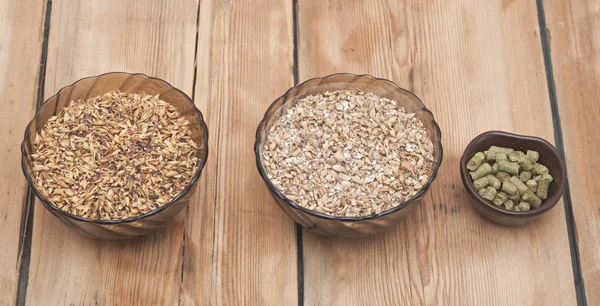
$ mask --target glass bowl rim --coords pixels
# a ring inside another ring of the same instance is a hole
[[[199,179],[208,157],[208,129],[202,113],[196,106],[191,98],[185,93],[164,80],[156,77],[152,77],[142,73],[132,73],[116,71],[114,72],[109,72],[94,76],[85,77],[78,80],[69,85],[62,87],[58,92],[47,99],[39,106],[34,117],[28,124],[24,133],[24,139],[21,144],[21,167],[30,187],[46,208],[51,209],[59,214],[78,221],[99,224],[103,224],[107,225],[133,222],[159,213],[166,209],[179,200],[189,192]],[[166,84],[172,90],[174,90],[181,94],[192,106],[200,120],[201,126],[204,132],[204,151],[199,163],[195,174],[190,183],[175,197],[167,203],[145,214],[120,220],[98,220],[90,219],[75,215],[61,210],[44,197],[37,188],[27,171],[26,164],[26,154],[25,147],[28,141],[31,126],[37,119],[44,104],[57,97],[66,89],[73,87],[82,81],[90,79],[97,79],[106,75],[123,74],[129,77],[140,76]]]
[[[257,128],[256,132],[254,148],[257,168],[262,178],[273,195],[295,209],[318,218],[325,219],[348,222],[354,222],[377,219],[386,215],[395,213],[407,207],[415,200],[421,197],[428,189],[437,176],[440,167],[443,159],[443,150],[441,140],[441,132],[439,126],[435,120],[433,114],[414,93],[399,86],[391,80],[375,77],[368,74],[337,73],[321,77],[317,77],[309,79],[288,89],[283,95],[274,100],[266,111],[264,116]],[[341,76],[350,77],[354,77],[354,80],[347,83],[350,84],[359,79],[367,78],[377,82],[387,82],[397,90],[401,91],[413,97],[421,106],[421,111],[423,111],[429,116],[437,134],[437,140],[436,144],[439,148],[439,152],[438,157],[428,181],[414,196],[397,206],[382,212],[365,216],[356,217],[338,216],[334,216],[317,212],[301,206],[289,199],[274,186],[267,176],[261,160],[261,153],[260,132],[263,126],[267,124],[270,118],[269,114],[279,101],[287,99],[289,95],[294,89],[302,87],[310,82],[317,81],[321,84],[325,80]]]

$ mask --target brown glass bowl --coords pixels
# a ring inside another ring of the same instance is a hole
[[[415,95],[388,80],[377,78],[369,75],[335,74],[326,77],[311,79],[288,90],[285,94],[274,101],[266,112],[257,129],[255,146],[254,147],[258,169],[270,192],[281,209],[295,221],[305,227],[315,232],[326,235],[340,237],[358,237],[378,233],[389,229],[398,222],[418,205],[434,180],[441,164],[443,155],[440,130],[432,114]],[[409,112],[413,113],[423,122],[424,126],[434,145],[435,166],[428,181],[414,197],[396,207],[380,213],[361,217],[336,217],[310,210],[285,197],[269,180],[264,169],[262,159],[262,145],[266,138],[268,132],[274,122],[301,98],[309,95],[313,95],[327,91],[349,90],[347,89],[357,89],[367,92],[371,92],[380,97],[395,100]]]
[[[89,236],[107,239],[122,239],[129,238],[150,233],[172,220],[187,204],[192,195],[196,190],[196,184],[208,157],[208,131],[202,115],[188,96],[180,90],[160,79],[147,76],[143,74],[133,74],[117,72],[85,78],[63,88],[56,94],[43,103],[32,120],[27,126],[21,148],[22,152],[22,168],[25,176],[34,192],[46,209],[69,226]],[[32,145],[38,131],[43,128],[48,119],[66,106],[71,101],[79,99],[85,99],[106,93],[113,90],[119,90],[126,93],[144,93],[153,95],[160,94],[160,98],[172,105],[189,121],[192,132],[192,138],[200,145],[196,154],[199,160],[199,165],[191,182],[178,196],[168,203],[146,214],[136,217],[120,220],[94,220],[83,218],[61,210],[49,202],[39,191],[34,183],[31,162]]]
[[[545,140],[537,137],[519,135],[498,131],[490,131],[482,134],[473,139],[466,148],[460,161],[460,167],[461,177],[470,199],[471,204],[481,215],[494,222],[506,225],[523,225],[539,217],[554,207],[561,197],[564,191],[566,182],[566,170],[564,161],[560,154],[555,147]],[[542,205],[538,208],[523,212],[509,211],[497,206],[490,202],[480,197],[474,187],[466,165],[475,153],[487,150],[491,145],[506,147],[521,151],[534,150],[539,152],[539,162],[547,167],[553,178],[553,182],[550,185],[547,199],[543,201]]]

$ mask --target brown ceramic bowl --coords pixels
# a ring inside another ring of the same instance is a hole
[[[469,195],[470,200],[474,208],[481,214],[488,219],[499,224],[510,225],[523,225],[539,217],[554,207],[561,197],[564,191],[566,182],[566,172],[564,160],[555,147],[545,140],[537,137],[519,135],[498,131],[490,131],[482,134],[473,139],[466,148],[460,161],[460,170],[463,183]],[[534,150],[539,152],[539,162],[547,167],[554,179],[549,188],[548,198],[542,204],[539,208],[524,212],[509,211],[494,205],[494,204],[480,197],[474,187],[466,166],[471,157],[477,152],[486,150],[493,145],[507,147],[521,151]]]
[[[261,176],[279,207],[295,221],[310,230],[325,235],[339,237],[357,237],[369,235],[389,230],[417,206],[435,179],[443,157],[440,129],[432,114],[415,95],[388,80],[378,78],[368,75],[357,75],[344,73],[311,79],[288,90],[285,94],[274,101],[267,111],[257,129],[255,147],[255,151],[257,166]],[[417,194],[407,201],[389,210],[368,216],[356,217],[337,217],[310,210],[289,199],[273,185],[267,176],[263,164],[262,144],[267,137],[267,133],[274,122],[301,98],[307,96],[329,91],[342,90],[359,89],[365,92],[371,92],[378,96],[395,100],[409,112],[415,113],[415,116],[421,120],[434,145],[434,151],[435,165],[428,181]]]
[[[45,208],[67,225],[84,234],[95,238],[112,239],[125,239],[147,234],[170,222],[182,210],[186,207],[193,194],[197,190],[196,185],[208,157],[208,129],[201,113],[196,107],[191,99],[183,92],[160,79],[147,76],[143,74],[134,74],[119,72],[114,72],[92,77],[85,78],[63,88],[55,95],[44,102],[31,122],[27,126],[21,148],[22,152],[21,160],[23,172],[33,191]],[[45,124],[49,118],[68,105],[71,100],[85,99],[106,93],[113,90],[120,90],[126,93],[137,93],[142,92],[153,95],[159,94],[162,99],[176,107],[182,116],[189,120],[193,139],[202,145],[198,148],[197,154],[199,164],[195,174],[189,185],[177,196],[168,203],[146,214],[122,220],[93,220],[74,215],[59,209],[43,196],[34,183],[35,177],[32,167],[31,154],[33,150],[34,137]]]

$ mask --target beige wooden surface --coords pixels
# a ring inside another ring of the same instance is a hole
[[[595,156],[600,147],[600,1],[596,0],[589,1],[575,0],[564,1],[560,0],[551,0],[546,3],[547,26],[551,37],[550,41],[559,110],[564,138],[564,143],[573,209],[579,245],[583,282],[586,289],[587,301],[589,305],[600,305],[600,239],[600,206],[596,197],[600,178],[600,159]]]
[[[25,221],[29,209],[28,200],[27,183],[21,171],[20,160],[20,147],[25,127],[34,114],[37,100],[37,78],[41,56],[45,7],[45,1],[31,1],[12,0],[8,1],[0,1],[0,98],[0,142],[3,146],[0,156],[0,196],[4,202],[0,206],[0,233],[2,233],[0,259],[0,304],[14,303],[16,297],[21,260],[24,252],[24,232],[27,225]]]
[[[598,246],[600,211],[593,197],[599,177],[591,170],[600,168],[595,154],[600,140],[597,131],[600,60],[598,56],[600,3],[596,0],[494,1],[279,0],[33,1],[0,1],[0,138],[6,149],[0,151],[0,191],[5,203],[0,208],[3,241],[0,256],[0,304],[55,305],[431,305],[576,305],[584,290],[589,305],[600,304],[600,250]],[[34,116],[38,81],[45,85],[44,99],[80,78],[112,71],[140,72],[164,79],[193,97],[209,126],[209,158],[193,201],[170,225],[147,237],[116,242],[89,239],[66,227],[36,201],[32,219],[27,219],[27,188],[20,169],[20,143],[25,125]],[[297,81],[338,72],[365,73],[390,79],[416,93],[433,112],[442,130],[444,161],[437,178],[420,207],[388,233],[360,239],[334,239],[300,230],[276,205],[257,173],[253,149],[255,129],[269,104]],[[570,182],[570,196],[537,222],[518,228],[501,227],[482,218],[469,205],[459,177],[458,161],[466,144],[479,133],[494,129],[539,136],[559,145],[563,135]],[[538,7],[547,19],[557,100],[550,99]],[[558,106],[562,135],[553,120],[552,105]],[[49,30],[47,49],[43,48],[44,30]],[[576,249],[581,254],[581,266],[572,256]],[[32,222],[32,231],[25,231],[27,222]],[[569,218],[572,205],[574,224]],[[576,237],[567,229],[576,228]],[[583,274],[584,285],[576,278]]]
[[[199,201],[189,207],[181,300],[186,305],[290,305],[297,303],[297,267],[295,225],[273,202],[258,173],[253,152],[255,129],[273,99],[293,85],[293,30],[291,2],[278,0],[253,1],[226,1],[206,0],[201,2],[198,45],[198,61],[196,87],[196,103],[207,118],[209,133],[209,161],[203,175]]]

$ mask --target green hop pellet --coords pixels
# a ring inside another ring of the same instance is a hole
[[[538,187],[536,193],[537,197],[538,197],[545,200],[547,198],[548,194],[549,185],[553,180],[552,176],[549,174],[545,174],[539,179],[538,183]]]
[[[513,208],[513,210],[519,212],[520,210],[521,209],[517,206],[519,205],[515,205]]]
[[[532,208],[537,208],[541,205],[542,201],[541,199],[532,192],[529,190],[523,194],[522,199],[524,201],[530,204]]]
[[[518,205],[518,206],[521,212],[522,211],[529,211],[530,209],[530,204],[526,202],[520,202]]]
[[[505,209],[509,210],[513,210],[514,204],[514,202],[513,201],[509,199],[510,200],[508,200],[504,203]]]
[[[531,172],[529,171],[523,171],[519,174],[519,178],[522,182],[526,182],[530,180],[532,176]]]
[[[536,162],[532,160],[527,157],[524,157],[518,162],[522,169],[526,171],[528,171],[532,170],[535,163]]]
[[[508,196],[506,193],[502,192],[498,192],[495,197],[493,201],[493,204],[497,206],[501,206],[503,204],[508,200]]]
[[[508,173],[512,175],[518,175],[520,167],[518,163],[512,162],[505,160],[500,160],[502,161],[498,161],[498,167],[499,171],[507,172]]]
[[[521,199],[521,195],[520,195],[517,190],[516,194],[512,195],[509,195],[509,199],[513,201],[514,203],[518,203]]]
[[[480,178],[486,176],[492,172],[492,168],[488,163],[484,163],[478,167],[475,171],[470,172],[470,175],[473,181]]]
[[[498,190],[501,188],[502,182],[492,174],[490,174],[486,176],[486,177],[488,181],[488,185],[492,186],[494,189]]]
[[[483,189],[478,190],[478,194],[483,197],[483,195],[486,191],[486,188],[481,188]]]
[[[486,159],[486,158],[485,154],[481,152],[477,152],[468,162],[467,165],[467,169],[469,169],[471,171],[475,171]]]
[[[496,163],[495,162],[492,166],[492,174],[497,174],[499,172],[498,168],[498,164]]]
[[[531,160],[534,162],[537,162],[539,158],[539,153],[536,151],[531,150],[527,150],[526,156]]]
[[[501,171],[499,171],[495,176],[502,182],[506,180],[510,179],[511,175],[505,172]]]
[[[536,182],[540,180],[542,176],[543,175],[536,175],[532,177],[532,180],[535,180]]]
[[[513,162],[519,162],[525,155],[526,154],[520,151],[513,151],[508,154],[508,159]]]
[[[475,180],[473,183],[474,188],[479,191],[479,190],[484,188],[488,186],[489,185],[489,181],[487,176]]]
[[[514,149],[505,147],[493,146],[492,146],[488,149],[491,151],[502,152],[507,154],[514,151]]]
[[[510,196],[519,195],[517,187],[508,180],[506,180],[502,183],[501,190],[502,191],[506,193]]]
[[[489,186],[485,189],[485,191],[482,196],[485,199],[491,201],[493,201],[497,193],[497,192],[493,187]]]
[[[486,157],[486,161],[490,162],[494,162],[502,160],[507,160],[507,154],[503,152],[494,151],[488,150],[489,151],[484,151],[484,153]]]
[[[535,165],[534,163],[532,170],[532,174],[537,175],[541,175],[549,173],[548,168],[542,164],[536,163]]]
[[[528,180],[525,184],[528,186],[529,190],[535,193],[537,190],[538,186],[538,182],[534,180]]]
[[[509,180],[510,183],[514,184],[521,195],[530,189],[516,176],[512,176]]]

